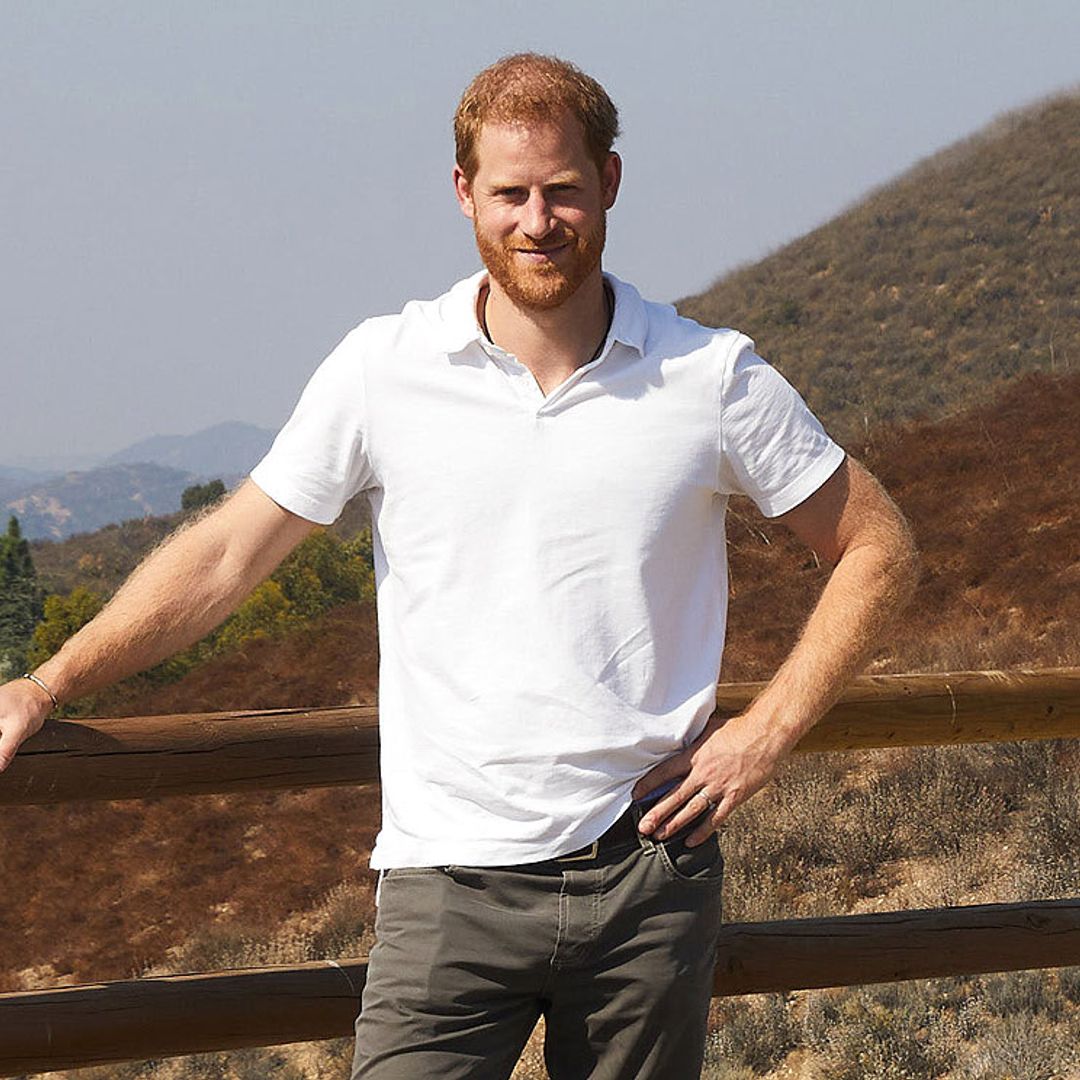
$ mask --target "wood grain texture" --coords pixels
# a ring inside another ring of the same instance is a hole
[[[366,973],[366,960],[322,962],[285,967],[151,978],[32,992],[0,995],[0,1077],[116,1062],[330,1038],[351,1034]]]
[[[994,671],[857,677],[845,690],[836,704],[798,746],[798,751],[809,752],[1041,739],[1080,737],[1080,667],[1031,671]]]
[[[717,996],[855,985],[869,983],[1076,965],[1080,964],[1080,899],[904,911],[823,918],[726,925],[722,928],[714,986]]]
[[[350,706],[324,709],[297,709],[48,722],[40,734],[27,742],[0,781],[0,805],[53,803],[78,799],[116,799],[373,783],[378,779],[377,709],[373,706]],[[797,746],[799,752],[1080,737],[1080,668],[1033,671],[871,676],[855,678],[823,720]],[[716,702],[720,713],[731,716],[747,706],[763,683],[721,685]]]
[[[378,775],[377,711],[372,705],[347,707],[175,715],[48,722],[39,734],[27,741],[0,780],[0,805],[53,803],[81,799],[127,799],[169,795],[288,789],[376,782]]]
[[[366,971],[366,960],[354,959],[220,973],[166,977],[0,995],[0,1076],[252,1046],[265,1046],[351,1035]],[[719,996],[1080,964],[1080,899],[727,925],[721,931],[714,993]]]

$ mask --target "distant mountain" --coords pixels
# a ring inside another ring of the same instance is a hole
[[[8,466],[0,465],[0,483],[9,483],[26,485],[52,478],[56,475],[56,471],[46,471],[14,466]]]
[[[0,511],[14,512],[19,518],[25,535],[32,539],[59,539],[134,518],[172,513],[179,510],[182,490],[193,483],[220,478],[230,487],[249,472],[269,448],[275,433],[246,423],[225,422],[188,436],[153,436],[108,456],[100,466],[61,472],[0,465]]]
[[[1002,384],[1035,369],[1060,374],[1080,367],[1080,93],[1062,96],[999,119],[982,132],[935,155],[836,218],[760,261],[723,277],[706,293],[680,301],[679,311],[708,325],[737,327],[755,338],[760,352],[791,378],[832,431],[847,441],[866,437],[883,420],[939,417],[992,398]]]
[[[5,463],[0,466],[0,475],[8,473],[30,473],[40,477],[45,474],[56,475],[62,472],[84,470],[95,467],[99,464],[99,455],[80,453],[66,452],[61,445],[50,444],[50,453],[29,454],[17,452],[13,457],[7,458]]]
[[[3,501],[5,513],[16,513],[24,535],[32,539],[61,539],[76,533],[95,530],[109,524],[135,518],[173,513],[179,509],[181,494],[185,488],[198,481],[199,477],[190,472],[146,463],[105,467],[82,472],[72,472],[36,484]]]
[[[155,436],[136,443],[111,455],[102,462],[105,466],[148,462],[184,471],[205,479],[245,476],[267,451],[274,437],[274,432],[241,422],[225,422],[188,436]]]
[[[0,505],[24,491],[38,484],[44,483],[57,475],[56,473],[11,466],[0,466]]]

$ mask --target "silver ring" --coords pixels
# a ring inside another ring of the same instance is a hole
[[[718,804],[711,799],[706,789],[702,788],[695,796],[704,799],[707,804],[710,811],[714,811]]]

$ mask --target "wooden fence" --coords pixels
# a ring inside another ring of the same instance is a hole
[[[371,706],[55,722],[29,742],[0,780],[0,805],[376,783],[378,758],[377,717]],[[363,958],[266,968],[142,979],[0,995],[0,1077],[144,1058],[330,1038],[350,1034],[366,972]],[[724,925],[714,986],[717,996],[1080,964],[1080,899]],[[798,748],[800,752],[1080,737],[1080,668],[1043,671],[860,677]],[[760,688],[757,683],[721,686],[717,706],[726,716],[740,711]]]

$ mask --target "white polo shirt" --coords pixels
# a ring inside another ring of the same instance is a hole
[[[602,354],[545,397],[528,369],[484,338],[475,318],[481,272],[434,301],[408,303],[400,315],[370,319],[351,332],[315,372],[289,421],[251,477],[276,503],[314,522],[330,524],[353,494],[365,490],[372,506],[380,650],[380,724],[383,819],[370,865],[376,868],[449,864],[500,865],[542,860],[584,846],[605,831],[624,811],[637,778],[698,735],[714,707],[728,599],[724,520],[728,495],[747,493],[767,516],[780,515],[809,497],[845,457],[787,382],[753,352],[753,342],[738,332],[701,327],[607,274],[617,303]]]

